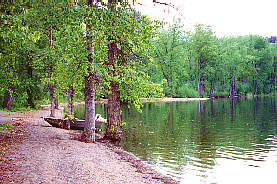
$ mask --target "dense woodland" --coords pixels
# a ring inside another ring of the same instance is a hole
[[[277,52],[277,44],[269,43],[267,39],[257,35],[237,36],[217,38],[211,27],[203,25],[196,25],[194,31],[188,31],[176,20],[174,24],[168,27],[164,23],[152,20],[131,8],[127,0],[123,1],[108,0],[107,3],[90,1],[21,1],[7,2],[1,1],[0,44],[0,103],[3,108],[36,107],[43,103],[51,103],[51,115],[55,116],[55,107],[59,101],[66,100],[68,104],[67,116],[73,116],[73,100],[85,100],[86,108],[86,121],[88,125],[84,132],[84,138],[95,139],[91,133],[94,128],[94,99],[108,98],[108,125],[105,137],[119,140],[121,135],[121,128],[120,103],[123,102],[140,107],[140,98],[153,98],[166,96],[177,97],[208,97],[268,94],[276,94]]]

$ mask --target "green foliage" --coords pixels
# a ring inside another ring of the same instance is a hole
[[[185,85],[181,86],[177,89],[176,97],[197,97],[198,95],[197,91],[193,88],[189,87],[186,83]]]
[[[13,126],[11,123],[1,122],[0,122],[0,134],[9,134],[11,133],[4,130],[8,128],[10,127],[14,127]]]
[[[185,65],[184,60],[184,47],[185,45],[183,32],[181,30],[182,26],[179,25],[177,21],[166,31],[162,30],[160,34],[158,39],[154,40],[155,48],[153,55],[154,55],[154,65],[148,67],[149,72],[154,69],[155,74],[150,73],[157,76],[152,76],[152,78],[156,78],[156,80],[160,82],[163,80],[166,82],[164,86],[165,90],[165,94],[169,96],[176,96],[178,85],[181,81],[185,78],[186,74],[184,70]]]
[[[28,106],[34,108],[41,104],[49,103],[48,85],[55,84],[56,94],[62,97],[61,101],[65,101],[65,92],[69,85],[73,86],[77,99],[83,99],[84,79],[90,72],[94,72],[97,78],[96,84],[96,99],[100,99],[101,95],[107,97],[109,92],[111,83],[118,83],[122,101],[135,104],[136,107],[141,108],[140,98],[152,98],[165,96],[185,97],[208,96],[211,92],[219,96],[228,96],[232,80],[235,84],[235,94],[244,95],[248,93],[257,94],[276,93],[277,49],[277,44],[269,44],[265,38],[255,35],[242,36],[238,37],[216,38],[210,26],[196,25],[194,31],[188,33],[177,21],[166,30],[159,29],[160,23],[150,19],[133,10],[126,0],[122,1],[114,1],[110,4],[100,1],[89,7],[86,1],[80,1],[76,4],[65,1],[58,2],[54,1],[32,1],[0,2],[0,27],[0,104],[4,104],[4,95],[7,90],[12,95],[13,101],[13,110]],[[110,63],[108,53],[108,45],[113,42],[116,44],[117,51],[113,63]],[[93,62],[88,61],[88,54],[92,54]],[[111,12],[112,7],[116,10]]]

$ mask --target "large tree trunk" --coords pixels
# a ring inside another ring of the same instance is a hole
[[[50,110],[50,115],[51,117],[55,117],[55,100],[54,95],[55,85],[51,84],[49,88],[50,94],[51,105]]]
[[[114,83],[112,83],[111,86],[111,92],[109,96],[108,95],[108,100],[107,119],[107,128],[105,136],[107,138],[116,141],[121,141],[121,129],[120,122],[121,124],[120,105],[120,93],[118,88],[119,88],[118,84]]]
[[[88,76],[85,77],[85,122],[86,122],[83,133],[82,137],[84,141],[91,142],[95,142],[95,88],[93,68],[89,68],[89,72]],[[94,42],[90,43],[92,39],[93,35],[88,34],[89,32],[89,27],[90,26],[86,25],[86,33],[85,31],[87,45],[87,49],[89,53],[88,57],[87,57],[90,64],[92,65],[94,61],[93,62],[94,48]],[[93,6],[94,0],[87,0],[87,5],[91,7]]]
[[[95,95],[94,80],[92,72],[91,74],[90,72],[89,76],[85,77],[85,122],[86,122],[82,137],[83,139],[84,140],[88,142],[95,142],[95,101],[94,97]]]
[[[67,94],[67,109],[68,107],[67,114],[68,116],[73,114],[74,110],[73,106],[74,102],[74,90],[73,86],[69,85],[68,87]]]
[[[105,137],[114,141],[119,145],[121,144],[121,128],[120,124],[121,124],[120,103],[120,98],[119,85],[117,82],[111,81],[110,88],[110,93],[108,96],[108,100],[107,121],[107,128],[106,130]],[[115,77],[116,77],[116,70],[117,70],[115,61],[118,55],[118,50],[116,42],[116,40],[110,36],[109,35],[108,41],[109,39],[108,50],[108,63],[105,64],[112,67],[112,69],[108,72]],[[113,0],[108,0],[110,7],[109,6],[110,11],[115,11],[115,6],[116,8],[115,1]],[[115,24],[114,20],[112,20],[113,22],[111,23]]]
[[[3,108],[11,109],[12,107],[12,100],[13,102],[12,96],[9,90],[6,90],[4,95],[4,99]]]

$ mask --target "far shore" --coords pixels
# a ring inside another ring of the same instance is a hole
[[[151,102],[170,102],[187,101],[199,101],[208,100],[211,98],[175,98],[167,97],[165,98],[156,98],[152,99],[142,98],[141,101],[142,103]],[[108,99],[103,99],[99,100],[97,100],[96,99],[95,104],[108,104]],[[86,103],[83,101],[77,101],[79,102],[75,102],[74,105],[83,105]],[[47,105],[41,105],[41,107],[46,107],[51,105],[49,104]],[[58,105],[65,106],[66,104],[66,103],[62,103]]]
[[[212,98],[205,97],[207,98],[192,98],[188,97],[182,98],[169,97],[165,97],[163,98],[155,98],[153,99],[141,98],[141,102],[143,103],[152,102],[165,102],[169,103],[172,102],[177,102],[194,101],[203,101],[211,99]],[[95,100],[95,104],[108,104],[108,99],[102,99],[100,100]],[[234,96],[234,98],[251,98],[254,96]],[[83,101],[77,101],[79,102],[75,102],[74,105],[83,105],[86,103]],[[266,96],[276,96],[274,95],[256,95],[253,97]],[[229,96],[220,97],[214,97],[214,99],[225,98],[229,98]],[[48,107],[51,105],[49,104],[45,105],[41,105],[41,107]],[[62,103],[58,104],[61,106],[66,106],[66,103]]]
[[[144,103],[145,102],[171,102],[186,101],[196,101],[209,100],[209,98],[176,98],[168,97],[166,98],[155,98],[150,100],[145,98],[140,100]]]

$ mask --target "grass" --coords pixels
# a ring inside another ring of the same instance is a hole
[[[7,116],[11,114],[11,112],[0,112],[0,116],[1,115]]]
[[[0,122],[0,134],[9,134],[9,132],[5,131],[7,128],[12,127],[14,126],[10,123],[2,122]]]
[[[14,126],[10,123],[2,122],[0,122],[0,135],[3,134],[10,134],[10,132],[5,131],[7,128],[12,127]],[[4,143],[0,143],[0,153],[4,153],[8,148]]]

